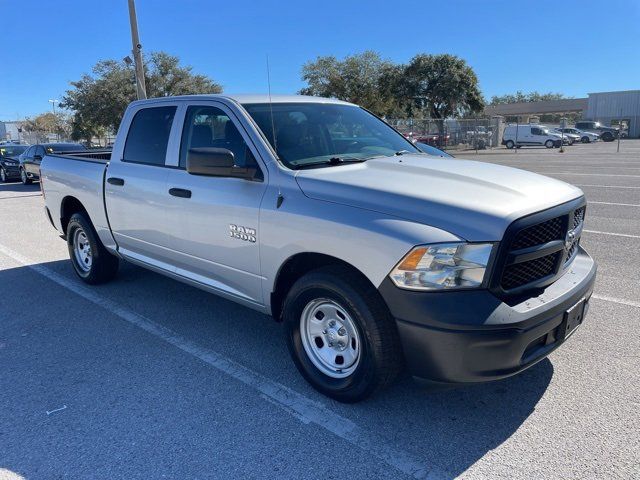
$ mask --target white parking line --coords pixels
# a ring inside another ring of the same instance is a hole
[[[588,204],[597,204],[606,205],[619,206],[640,207],[640,204],[634,204],[620,203],[610,202],[592,201],[588,201]]]
[[[592,297],[597,299],[624,305],[640,308],[640,302],[613,297],[596,294],[593,294]]]
[[[0,253],[33,270],[46,278],[110,312],[126,322],[130,323],[176,347],[250,387],[269,399],[273,404],[305,423],[313,423],[341,438],[400,471],[414,478],[438,479],[451,477],[438,469],[423,462],[409,453],[391,445],[383,438],[361,427],[327,407],[307,397],[244,366],[225,356],[197,344],[161,325],[113,301],[106,298],[81,284],[77,280],[64,277],[50,269],[29,259],[1,244]]]
[[[582,184],[574,183],[573,185],[580,187],[592,187],[609,188],[630,189],[640,189],[640,186],[630,186],[608,185],[604,185],[586,184]]]
[[[582,231],[584,232],[604,235],[617,236],[629,238],[640,238],[640,235],[626,234],[620,233],[608,232],[593,230],[588,230],[586,229]]]

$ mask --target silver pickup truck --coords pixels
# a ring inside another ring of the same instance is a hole
[[[160,98],[132,103],[125,112],[112,153],[45,156],[40,167],[48,220],[66,239],[73,267],[80,278],[93,285],[115,277],[120,259],[132,262],[261,311],[282,322],[288,347],[299,372],[319,391],[342,402],[358,402],[392,381],[404,369],[429,383],[459,384],[501,379],[531,367],[564,342],[583,321],[595,281],[596,265],[579,244],[587,205],[582,191],[561,181],[504,166],[426,155],[380,119],[356,105],[330,99],[296,96],[233,96],[211,95]]]

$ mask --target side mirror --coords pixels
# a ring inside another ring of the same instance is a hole
[[[205,176],[242,178],[249,180],[253,179],[256,172],[256,168],[244,168],[235,166],[234,155],[232,151],[223,148],[203,147],[198,148],[192,148],[188,150],[186,162],[186,169],[189,174]]]

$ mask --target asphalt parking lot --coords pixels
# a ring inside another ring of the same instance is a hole
[[[123,265],[116,282],[90,289],[75,278],[65,245],[45,219],[39,187],[13,183],[0,186],[0,479],[9,478],[353,478],[640,478],[640,337],[638,333],[640,299],[640,141],[624,140],[619,154],[614,143],[571,146],[562,154],[556,149],[491,150],[456,154],[461,157],[514,166],[558,178],[582,187],[589,201],[582,243],[599,264],[599,275],[586,322],[561,349],[521,375],[495,383],[438,392],[425,392],[407,378],[366,402],[354,405],[336,404],[312,390],[298,374],[287,353],[280,326],[267,317],[227,301],[131,265]]]

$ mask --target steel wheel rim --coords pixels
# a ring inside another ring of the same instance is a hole
[[[0,180],[3,182],[7,181],[6,180],[6,174],[4,170],[5,169],[0,169]]]
[[[91,247],[87,237],[83,229],[79,228],[74,231],[73,238],[73,250],[76,262],[79,268],[85,273],[90,271],[92,263],[92,256]]]
[[[21,169],[20,173],[21,175],[21,180],[26,183],[27,177],[26,173],[24,169]]]
[[[324,374],[332,378],[345,378],[352,374],[359,365],[361,354],[361,344],[360,335],[355,323],[345,309],[333,300],[320,297],[309,302],[302,311],[300,322],[300,330],[303,347],[310,361]]]

